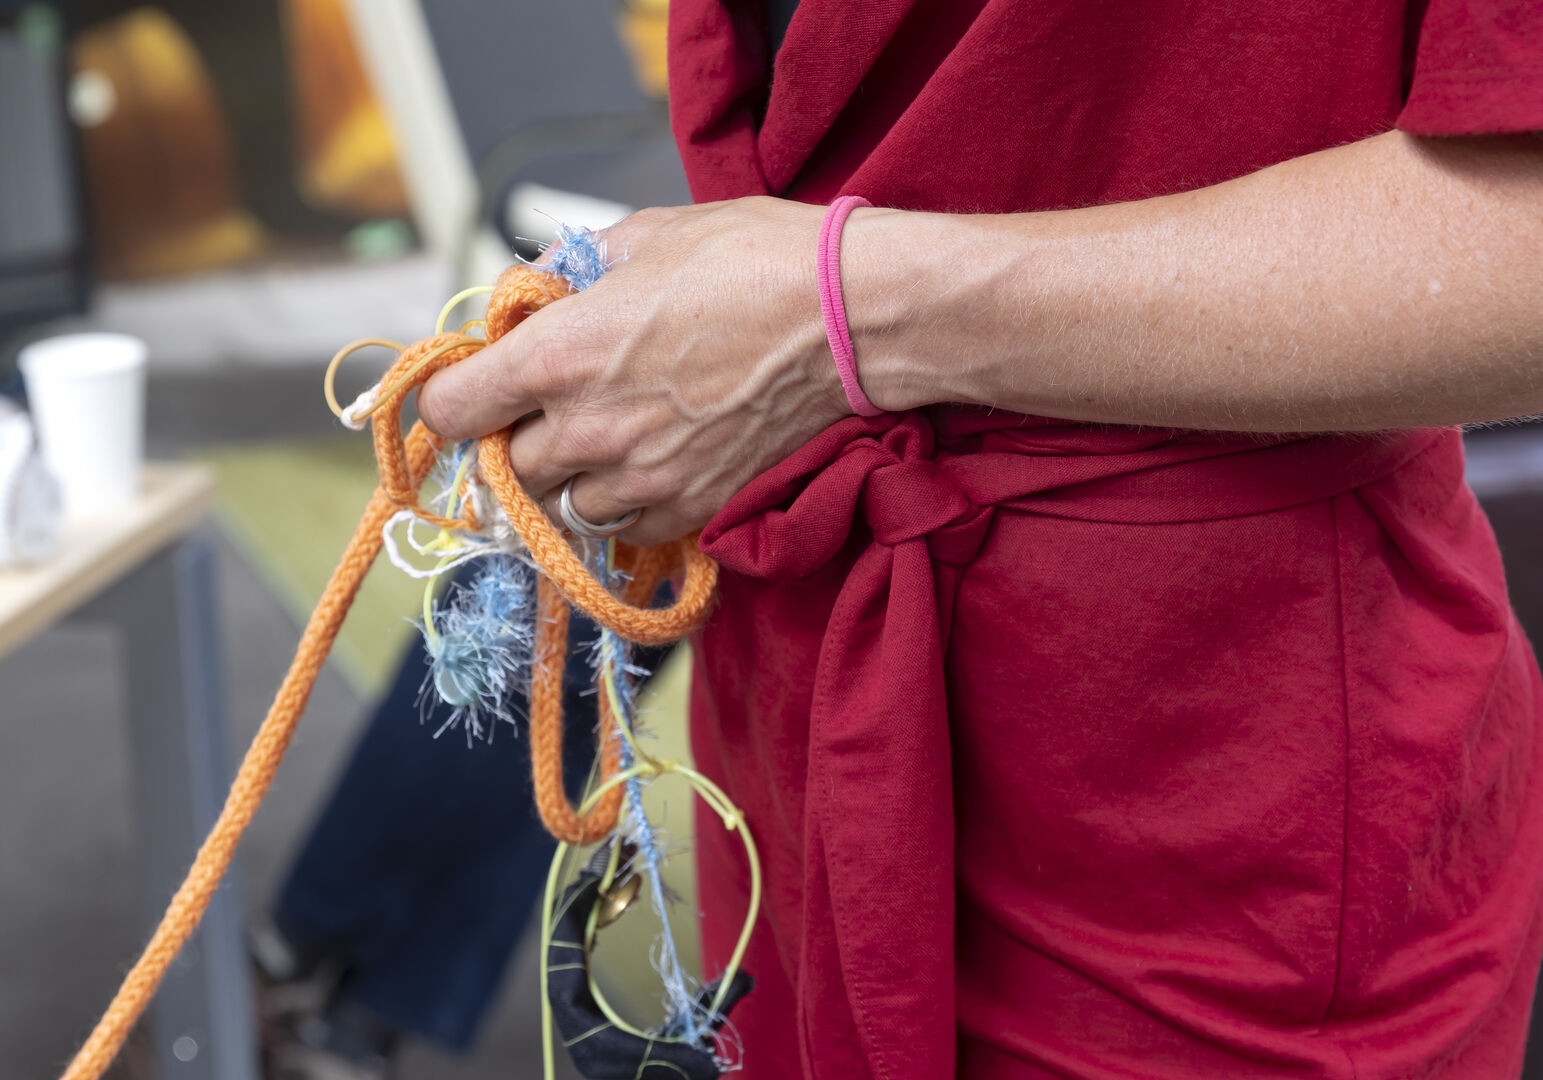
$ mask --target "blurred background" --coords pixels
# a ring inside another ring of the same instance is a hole
[[[0,388],[21,396],[14,356],[28,341],[82,328],[127,332],[148,343],[145,437],[149,458],[202,464],[217,485],[209,542],[231,748],[245,747],[290,659],[298,632],[375,482],[369,440],[340,429],[320,399],[321,367],[341,343],[365,336],[411,341],[429,332],[441,303],[463,285],[489,281],[517,254],[534,255],[558,222],[601,226],[640,206],[690,201],[669,135],[664,99],[664,0],[254,0],[0,2]],[[88,618],[52,624],[15,642],[0,665],[0,1073],[21,1079],[52,1076],[91,1026],[150,925],[140,891],[142,848],[121,687],[124,643]],[[303,838],[411,641],[418,587],[384,565],[373,572],[315,694],[297,741],[241,852],[240,903],[258,925]],[[1470,433],[1470,476],[1499,532],[1517,607],[1536,640],[1543,631],[1543,440],[1537,427],[1519,425]],[[409,1080],[538,1076],[536,958],[527,934],[475,1046],[457,1055],[415,1039],[393,1055],[392,1075]],[[666,746],[679,755],[685,657],[675,657],[659,680],[649,713]],[[114,1076],[166,1075],[147,1034],[130,1046]],[[346,368],[345,397],[374,381],[385,355]],[[677,796],[674,839],[683,842],[690,801]],[[689,860],[681,859],[682,910],[690,917]]]
[[[376,481],[369,439],[340,427],[321,400],[321,369],[340,344],[362,336],[411,341],[430,333],[441,304],[463,285],[490,281],[517,253],[532,257],[561,222],[602,226],[638,206],[689,202],[664,107],[664,0],[432,0],[174,0],[150,5],[112,0],[43,3],[0,0],[0,390],[21,397],[16,352],[29,341],[76,330],[123,331],[147,342],[146,455],[205,466],[217,482],[210,540],[230,751],[242,750],[265,713],[313,604]],[[143,847],[123,693],[125,643],[111,629],[85,617],[58,622],[13,644],[0,663],[0,1075],[22,1078],[54,1076],[105,1005],[150,925],[141,887]],[[240,894],[251,923],[261,923],[308,830],[417,631],[408,622],[421,588],[383,564],[372,573],[316,691],[294,747],[241,851]],[[457,1054],[414,1039],[396,1053],[391,1075],[409,1080],[539,1075],[537,961],[527,936],[471,1051]],[[648,714],[670,753],[679,748],[685,669],[677,660]],[[148,1035],[140,1032],[111,1075],[138,1078],[164,1074]],[[349,362],[339,384],[345,400],[376,379],[389,357],[380,349]],[[675,792],[673,841],[685,849],[691,801]],[[636,1000],[651,1004],[645,957],[611,964],[643,981]],[[690,920],[689,859],[674,883]],[[528,802],[528,778],[513,769],[508,782]]]

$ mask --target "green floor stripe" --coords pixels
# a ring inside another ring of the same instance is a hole
[[[299,625],[310,615],[377,482],[370,441],[362,437],[217,446],[201,455],[215,470],[219,494],[218,513],[230,536]],[[420,610],[422,584],[399,573],[383,557],[370,571],[334,648],[334,660],[357,691],[370,698],[384,692],[401,656],[418,632],[406,621]]]

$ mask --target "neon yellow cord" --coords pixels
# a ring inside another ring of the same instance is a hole
[[[362,349],[375,346],[389,348],[399,354],[407,347],[401,343],[385,339],[370,338],[357,340],[339,349],[330,360],[324,372],[323,384],[324,396],[330,411],[338,418],[343,418],[343,408],[336,397],[335,388],[336,375],[343,360]]]
[[[671,774],[680,775],[719,818],[727,831],[739,833],[750,870],[750,896],[742,929],[721,978],[710,1011],[719,1013],[742,963],[758,918],[762,895],[762,869],[757,849],[742,812],[717,784],[693,768],[675,760],[654,758],[639,746],[622,707],[614,657],[607,657],[601,669],[603,706],[609,708],[616,728],[632,752],[635,764],[595,787],[592,770],[590,787],[578,811],[586,814],[607,791],[634,779],[655,778]],[[549,961],[558,883],[570,846],[560,841],[549,868],[543,907],[540,965],[544,1080],[556,1080],[549,990]],[[589,991],[605,1018],[617,1029],[650,1042],[669,1041],[640,1030],[626,1022],[611,1005],[594,978],[592,967],[588,963],[597,931],[598,903],[587,913],[582,943]],[[599,885],[603,893],[614,880],[619,858],[619,846],[614,843]],[[607,569],[614,571],[615,542],[612,538],[606,546]],[[664,897],[658,897],[662,918],[668,918]]]
[[[542,911],[543,916],[540,955],[540,981],[543,1042],[543,1080],[556,1080],[552,1034],[553,1025],[549,993],[549,954],[553,932],[552,920],[554,913],[558,878],[567,849],[567,844],[560,842],[549,868]]]
[[[482,339],[456,335],[454,340],[444,343],[428,352],[420,358],[392,385],[379,387],[375,402],[367,408],[355,415],[354,419],[361,421],[370,417],[389,402],[416,378],[417,374],[434,361],[445,354],[469,343],[483,345]]]
[[[438,535],[423,547],[425,551],[445,551],[447,555],[439,564],[434,575],[426,579],[422,602],[425,636],[433,649],[438,647],[440,639],[434,624],[432,609],[435,592],[442,571],[454,560],[456,553],[465,546],[455,539],[448,529],[441,527]],[[446,517],[454,517],[458,507],[458,493],[468,473],[472,455],[464,454],[451,483]]]
[[[473,296],[490,294],[495,290],[493,285],[479,285],[469,287],[460,291],[448,300],[442,308],[436,321],[435,334],[444,333],[444,327],[450,313],[459,303]]]
[[[739,938],[723,973],[710,1011],[718,1013],[742,964],[758,918],[763,889],[762,872],[758,851],[742,813],[718,785],[691,767],[672,760],[643,762],[615,775],[589,793],[583,801],[579,813],[587,812],[606,791],[631,779],[676,774],[686,779],[697,795],[717,813],[727,830],[738,833],[745,849],[750,872],[750,898]],[[555,1079],[549,987],[548,953],[552,942],[557,883],[570,846],[560,842],[549,869],[544,907],[541,943],[541,978],[544,1080]],[[667,1041],[631,1026],[615,1012],[589,973],[589,989],[601,1011],[615,1027],[636,1037]],[[586,920],[584,951],[587,958],[593,945],[596,911],[593,907]]]
[[[399,354],[407,347],[401,343],[386,339],[373,338],[357,340],[338,350],[331,359],[324,373],[324,396],[331,412],[341,419],[344,409],[336,397],[335,388],[336,375],[343,360],[363,348],[375,346],[389,348]],[[436,334],[443,333],[446,320],[456,305],[471,296],[493,293],[493,286],[483,285],[461,290],[442,307],[436,322]],[[468,340],[482,342],[483,338],[472,338],[469,331],[473,329],[485,330],[485,320],[476,319],[465,323],[461,328],[458,336],[464,340],[434,351],[404,377],[404,381],[412,376],[423,364]],[[382,388],[378,399],[384,399],[395,391]],[[376,410],[370,409],[355,418],[362,421]]]
[[[438,650],[441,640],[434,623],[433,610],[434,589],[437,579],[437,575],[426,580],[422,604],[424,627],[424,633],[431,650]],[[439,565],[440,570],[452,560],[447,557]]]

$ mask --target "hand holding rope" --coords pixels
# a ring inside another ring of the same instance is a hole
[[[156,991],[172,961],[194,932],[282,760],[321,668],[366,573],[383,546],[382,527],[403,509],[442,528],[476,530],[475,516],[446,518],[421,507],[417,492],[442,445],[420,422],[403,438],[400,413],[408,394],[434,373],[479,351],[487,342],[465,332],[456,333],[440,333],[402,349],[374,395],[354,417],[337,405],[330,376],[343,357],[365,344],[395,344],[376,341],[354,344],[334,358],[327,383],[329,402],[340,415],[356,420],[371,419],[380,482],[303,632],[295,656],[270,709],[240,765],[221,813],[145,948],[87,1040],[63,1073],[63,1080],[99,1080]],[[613,721],[603,721],[600,787],[583,810],[572,807],[562,788],[561,736],[562,726],[561,679],[569,603],[621,637],[642,644],[663,644],[686,636],[704,622],[713,599],[717,566],[698,549],[694,535],[651,550],[618,545],[617,564],[632,577],[620,598],[598,582],[512,472],[506,430],[485,436],[478,442],[478,464],[483,477],[539,572],[540,621],[530,700],[534,787],[543,823],[565,844],[588,844],[607,836],[615,827],[622,799],[620,752]],[[569,293],[567,281],[531,267],[517,265],[504,273],[492,291],[484,323],[488,341],[508,332],[529,314]],[[678,573],[684,575],[674,604],[660,609],[645,607],[660,582]]]

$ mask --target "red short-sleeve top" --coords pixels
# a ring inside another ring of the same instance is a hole
[[[670,70],[673,123],[694,193],[700,201],[766,192],[819,202],[850,190],[883,205],[967,212],[1033,210],[1133,199],[1216,183],[1286,159],[1398,127],[1422,135],[1448,135],[1543,130],[1543,0],[864,0],[801,0],[769,76],[765,0],[674,0],[671,6]]]

